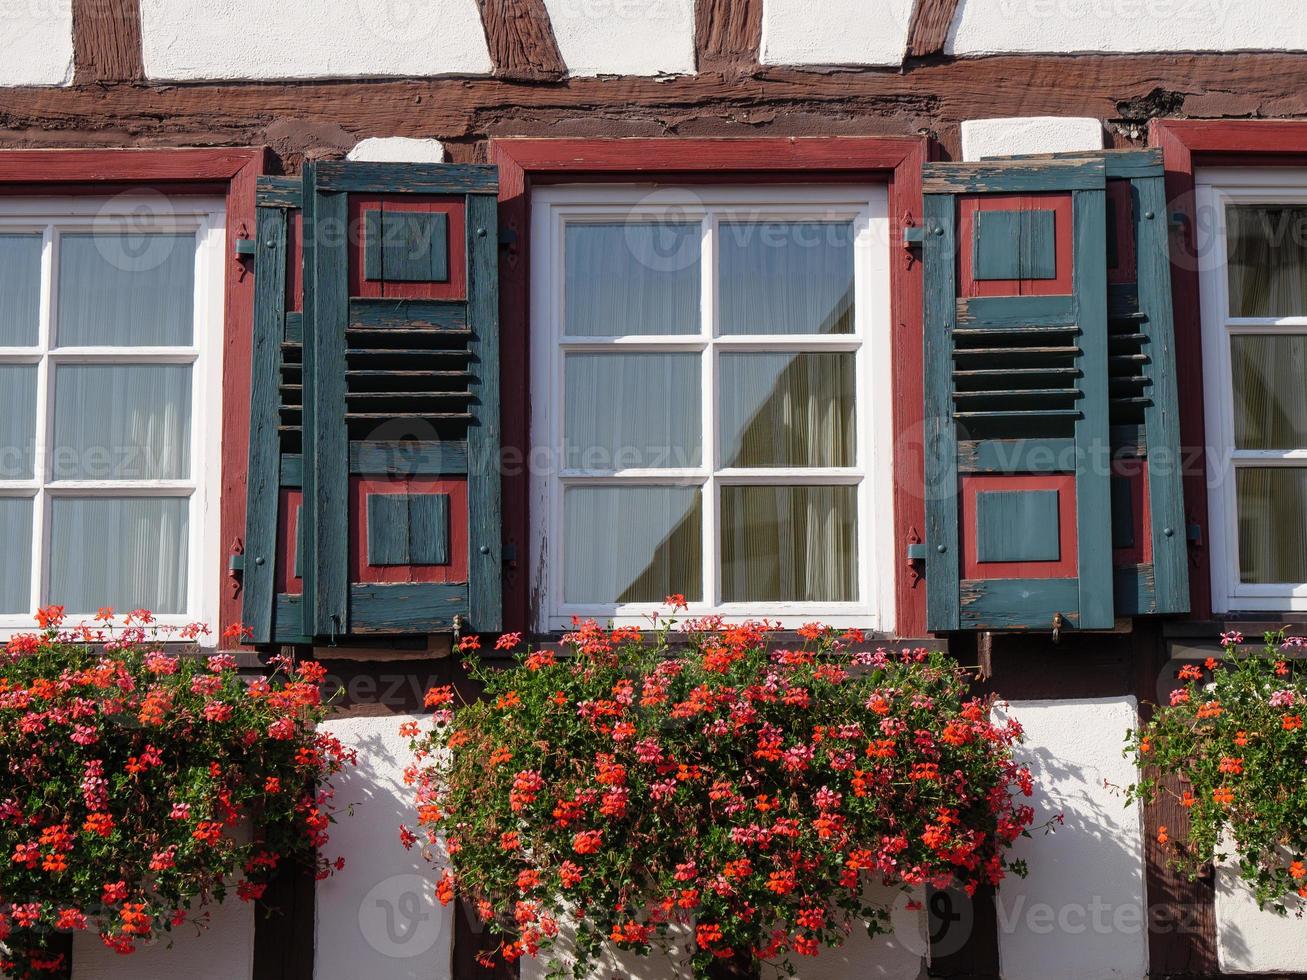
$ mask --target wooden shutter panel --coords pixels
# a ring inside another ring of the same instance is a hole
[[[303,319],[301,309],[301,182],[296,178],[260,177],[258,181],[255,256],[255,305],[251,392],[251,412],[242,615],[255,643],[290,642],[306,639],[298,608],[286,594],[302,587],[294,550],[299,522],[302,464],[302,345]]]
[[[926,383],[926,448],[928,625],[932,630],[993,629],[1111,628],[1114,624],[1109,416],[1106,170],[1102,159],[968,164],[930,164],[925,167]]]
[[[303,507],[283,499],[279,515],[280,562],[290,567],[296,538],[302,548],[300,588],[275,592],[272,641],[441,632],[461,625],[465,630],[492,631],[501,628],[500,440],[498,394],[497,181],[495,167],[327,162],[306,164],[300,185],[303,205],[303,321],[302,456],[283,453],[283,468],[299,476]],[[266,521],[271,507],[263,501],[259,518]]]

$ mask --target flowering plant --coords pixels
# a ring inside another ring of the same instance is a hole
[[[770,962],[792,973],[791,954],[811,955],[842,942],[857,917],[879,932],[888,921],[890,908],[867,897],[864,887],[874,881],[909,890],[928,884],[974,889],[1005,877],[1007,848],[1033,820],[1030,774],[1011,759],[1020,726],[990,722],[990,704],[968,694],[965,672],[941,653],[854,653],[863,637],[809,625],[801,646],[772,649],[765,624],[730,626],[709,620],[686,623],[678,636],[664,620],[650,637],[633,628],[604,629],[581,621],[564,640],[568,655],[541,650],[519,655],[514,669],[470,668],[485,686],[484,697],[455,711],[451,687],[430,691],[435,725],[413,739],[419,830],[400,829],[403,840],[438,851],[442,839],[453,869],[441,871],[436,893],[444,903],[461,893],[502,938],[498,954],[509,960],[551,949],[562,922],[575,929],[576,976],[583,976],[605,942],[641,953],[669,944],[673,925],[694,928],[693,969],[703,976],[717,960]],[[507,634],[497,646],[515,650],[521,637]]]
[[[236,658],[222,653],[205,658],[169,655],[160,648],[163,640],[195,640],[202,629],[158,627],[147,611],[135,611],[120,621],[106,608],[93,623],[66,630],[60,606],[39,613],[41,633],[15,636],[0,653],[0,937],[7,948],[0,968],[17,979],[64,968],[52,932],[95,928],[107,945],[121,953],[192,918],[202,925],[205,903],[224,900],[230,881],[243,901],[260,897],[270,873],[282,859],[313,860],[314,850],[324,844],[330,815],[330,787],[316,787],[351,760],[337,741],[314,730],[323,715],[320,665],[277,660],[272,673],[249,682],[238,676]]]
[[[1307,736],[1302,724],[1307,714],[1307,666],[1291,654],[1305,644],[1301,639],[1268,632],[1262,650],[1241,653],[1242,634],[1224,633],[1225,659],[1182,665],[1177,676],[1184,684],[1171,693],[1169,705],[1159,707],[1150,722],[1128,736],[1128,752],[1134,755],[1146,776],[1130,790],[1132,797],[1152,802],[1165,792],[1174,795],[1188,812],[1188,831],[1160,826],[1156,831],[1158,841],[1169,850],[1175,866],[1195,876],[1214,860],[1223,861],[1231,844],[1242,876],[1260,904],[1283,914],[1290,896],[1307,897],[1307,822],[1302,818],[1307,797]],[[1174,774],[1179,780],[1166,781],[1162,774]]]

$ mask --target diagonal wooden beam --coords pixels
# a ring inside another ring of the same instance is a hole
[[[721,71],[748,72],[758,66],[762,28],[762,0],[695,0],[696,50],[698,71]]]
[[[76,84],[101,82],[136,81],[144,78],[141,20],[139,0],[72,0],[74,53],[74,79]]]
[[[961,0],[915,0],[909,34],[907,52],[910,57],[923,57],[942,54],[950,28],[955,18]]]
[[[496,77],[515,80],[534,81],[558,80],[566,76],[567,69],[559,50],[544,0],[477,0]]]

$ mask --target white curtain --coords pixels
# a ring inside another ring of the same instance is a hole
[[[1231,317],[1287,317],[1307,314],[1307,207],[1275,205],[1229,206],[1227,213],[1228,269]]]
[[[33,503],[32,498],[18,498],[0,497],[0,613],[9,614],[30,612],[32,511]]]
[[[77,498],[55,497],[51,503],[49,601],[65,606],[70,613],[88,613],[106,605],[125,611],[142,607],[157,613],[182,613],[186,610],[189,509],[189,498]]]
[[[56,479],[186,479],[190,476],[191,367],[187,365],[61,365],[55,369],[54,470]]]
[[[625,335],[692,334],[700,332],[701,226],[698,222],[668,221],[662,222],[571,223],[565,230],[565,280],[564,287],[565,331],[567,335],[604,337]]]
[[[723,222],[720,227],[720,317],[722,334],[840,334],[853,332],[854,234],[852,222]]]
[[[70,233],[60,237],[57,344],[61,346],[190,346],[193,336],[195,238],[193,234],[122,233]]]
[[[856,465],[855,396],[855,354],[847,353],[723,353],[720,359],[720,401],[721,463],[726,467],[850,467]]]
[[[1237,469],[1241,580],[1246,583],[1298,583],[1307,580],[1307,469],[1284,467],[1252,467]]]
[[[721,488],[721,536],[723,601],[729,602],[794,601],[798,602],[851,601],[858,599],[856,487],[848,486],[726,486]]]
[[[0,479],[31,479],[34,474],[34,448],[37,380],[37,369],[36,365],[4,364],[0,366]]]
[[[565,355],[565,466],[570,469],[606,470],[641,468],[698,468],[702,459],[700,355],[696,353],[662,353],[600,354],[578,353]]]
[[[0,238],[0,347],[35,346],[39,338],[39,307],[40,299],[42,236],[38,234],[2,234]]]
[[[660,602],[668,595],[681,592],[692,602],[702,598],[702,545],[701,492],[698,487],[641,486],[568,487],[564,494],[565,601],[571,603]]]

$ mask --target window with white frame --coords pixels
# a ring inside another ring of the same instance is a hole
[[[217,535],[224,218],[221,200],[124,194],[109,198],[0,198],[0,553],[0,630],[31,629],[35,608],[62,604],[75,622],[109,605],[120,613],[143,608],[155,612],[161,623],[217,622]]]
[[[889,629],[892,625],[890,348],[887,197],[885,187],[728,187],[683,189],[609,186],[552,188],[534,194],[532,232],[533,580],[543,585],[539,614],[543,628],[564,628],[574,615],[618,622],[640,622],[669,595],[684,595],[691,613],[769,619],[792,625],[819,618],[836,625]]]
[[[1200,223],[1200,271],[1215,611],[1307,609],[1307,171],[1277,169],[1269,170],[1210,170],[1197,176]]]

